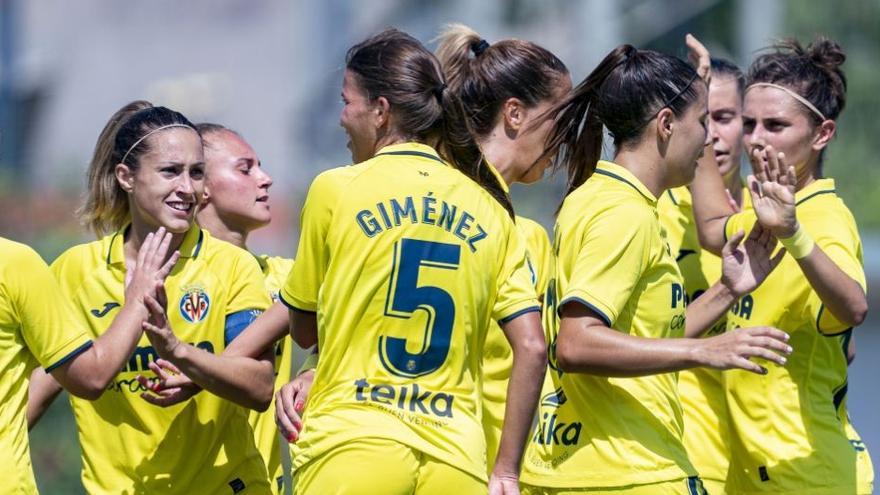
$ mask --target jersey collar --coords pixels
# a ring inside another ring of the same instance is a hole
[[[796,205],[800,205],[806,201],[816,196],[826,194],[836,194],[836,191],[834,179],[830,178],[822,178],[814,181],[795,194]]]
[[[692,196],[687,186],[678,187],[666,190],[665,194],[670,198],[674,205],[679,206],[692,206]]]
[[[386,146],[379,150],[374,156],[402,155],[405,156],[415,156],[432,160],[439,162],[445,165],[446,163],[433,148],[425,144],[414,142],[407,142]]]
[[[510,193],[508,185],[496,167],[487,160],[483,159],[488,166],[490,171],[497,179],[504,192],[508,194]]]
[[[638,192],[653,205],[656,205],[657,199],[646,186],[629,171],[623,167],[609,161],[601,160],[597,164],[596,169],[594,173],[608,177],[614,180],[620,181],[630,186]]]
[[[196,258],[200,253],[206,233],[196,225],[193,225],[187,232],[179,248],[180,258]],[[131,226],[128,224],[115,233],[110,240],[106,257],[107,264],[124,264],[124,250],[123,246],[125,234]]]

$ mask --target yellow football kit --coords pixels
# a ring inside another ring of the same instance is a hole
[[[245,409],[212,394],[202,393],[183,403],[166,408],[155,407],[139,397],[145,390],[136,379],[137,374],[152,375],[147,365],[158,357],[145,334],[140,340],[133,355],[100,398],[92,402],[71,397],[82,454],[83,484],[88,493],[134,494],[139,493],[188,494],[194,493],[229,494],[271,493],[266,468],[256,447]],[[193,226],[187,233],[179,249],[181,257],[165,282],[169,323],[179,340],[216,354],[221,354],[229,339],[229,318],[252,318],[267,307],[269,302],[259,266],[251,254],[228,243],[213,238],[205,231]],[[124,300],[125,259],[123,249],[124,229],[103,239],[73,247],[61,255],[52,266],[66,296],[73,300],[76,315],[92,336],[99,336],[110,326]]]
[[[254,432],[257,447],[262,455],[268,471],[270,480],[279,494],[283,492],[283,475],[280,448],[287,448],[287,442],[281,443],[275,417],[274,397],[270,406],[265,412],[249,411],[249,422]],[[261,255],[257,259],[264,277],[266,289],[272,301],[277,301],[279,292],[287,277],[293,264],[293,260],[288,258],[276,257]],[[292,344],[289,338],[286,336],[275,344],[275,391],[290,381],[293,355]]]
[[[507,397],[507,389],[513,362],[513,354],[509,343],[497,323],[492,322],[486,338],[482,371],[483,408],[482,413],[482,422],[487,444],[487,467],[489,474],[492,471],[500,442]],[[523,237],[526,243],[529,268],[531,281],[534,285],[539,298],[541,300],[549,280],[551,265],[552,249],[547,233],[541,225],[532,220],[518,215],[516,221],[517,229]]]
[[[728,327],[774,326],[790,333],[790,345],[795,349],[784,367],[766,363],[769,373],[763,376],[741,371],[730,371],[724,375],[733,428],[731,461],[727,485],[733,493],[754,494],[762,493],[810,495],[856,493],[857,451],[848,439],[844,427],[847,366],[845,341],[848,328],[826,309],[792,256],[788,254],[758,289],[740,299],[728,313]],[[833,179],[819,179],[795,194],[798,222],[824,252],[841,270],[865,288],[861,243],[853,216],[836,193]],[[726,237],[743,228],[747,233],[756,221],[754,212],[743,212],[729,218],[725,227]]]
[[[315,472],[330,465],[317,459],[343,444],[349,445],[367,437],[390,440],[470,475],[485,491],[486,473],[485,441],[480,418],[481,393],[479,378],[483,347],[490,320],[506,321],[539,308],[529,274],[524,243],[507,211],[482,188],[442,161],[432,148],[415,142],[385,147],[371,159],[356,165],[333,169],[319,175],[311,185],[303,210],[297,261],[279,297],[294,310],[316,312],[320,357],[304,418],[304,427],[293,451],[298,493],[319,493],[320,487],[307,485],[308,479],[321,479]],[[348,476],[347,465],[335,465],[333,473],[342,479]],[[378,465],[372,479],[364,480],[365,486],[382,481]],[[379,453],[375,458],[376,465],[385,461]],[[428,475],[418,470],[411,477]]]
[[[722,382],[722,371],[706,368],[696,368],[679,372],[678,388],[684,415],[684,442],[690,458],[711,495],[724,495],[730,454],[729,431],[729,414]],[[693,214],[692,195],[686,186],[665,191],[658,201],[660,221],[683,278],[687,303],[691,302],[721,278],[721,259],[700,246]],[[706,337],[721,334],[726,328],[726,318],[722,318],[703,333]],[[751,196],[744,188],[742,211],[751,211]]]
[[[0,493],[37,494],[37,489],[32,469],[28,441],[26,411],[29,376],[35,367],[40,366],[50,371],[91,347],[92,342],[84,327],[73,315],[73,309],[62,293],[56,280],[43,260],[29,247],[0,237],[0,421],[2,432],[0,436],[0,462],[4,467],[4,473],[0,481]]]
[[[679,270],[664,238],[656,209],[656,198],[631,172],[613,163],[600,161],[593,176],[566,198],[558,217],[554,233],[555,279],[550,282],[544,304],[544,324],[550,336],[550,364],[544,384],[537,425],[524,458],[521,480],[532,487],[579,489],[615,489],[622,493],[640,493],[673,481],[680,487],[696,474],[682,443],[682,417],[675,372],[635,378],[618,378],[561,372],[555,361],[555,338],[561,325],[557,310],[569,301],[585,305],[601,317],[610,328],[634,336],[648,338],[682,337],[685,324],[685,296]]]

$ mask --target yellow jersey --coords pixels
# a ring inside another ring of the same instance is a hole
[[[794,350],[784,367],[765,362],[769,372],[765,377],[737,370],[725,373],[725,384],[733,427],[731,460],[728,483],[734,493],[815,494],[855,493],[857,455],[845,432],[844,425],[847,378],[846,340],[848,327],[827,311],[793,257],[786,255],[780,264],[756,290],[740,299],[728,313],[728,327],[774,326],[789,333]],[[801,226],[836,265],[865,289],[866,285],[862,262],[862,248],[856,225],[851,213],[836,193],[833,179],[818,179],[795,194],[797,214]],[[754,212],[745,212],[729,217],[724,234],[728,236],[741,229],[749,232],[756,220]]]
[[[123,494],[144,493],[182,494],[201,493],[270,493],[266,468],[256,447],[245,409],[209,393],[201,393],[180,404],[166,408],[155,407],[139,397],[146,390],[135,380],[138,374],[152,374],[147,365],[159,357],[144,334],[129,361],[98,400],[89,401],[71,397],[82,455],[82,479],[86,492]],[[179,249],[181,257],[165,282],[168,304],[167,312],[170,325],[179,340],[219,355],[226,346],[226,319],[229,315],[263,311],[269,304],[259,266],[251,254],[228,243],[213,238],[205,231],[193,226],[187,233]],[[124,229],[112,235],[68,249],[51,266],[61,284],[62,292],[73,301],[79,321],[96,338],[110,326],[124,300],[125,259],[123,249]]]
[[[506,321],[526,312],[540,310],[528,271],[524,243],[505,209],[481,187],[444,162],[431,147],[416,142],[387,146],[366,162],[323,172],[312,183],[303,209],[297,261],[279,297],[294,310],[316,312],[320,355],[301,434],[292,451],[297,469],[342,443],[368,436],[397,441],[486,481],[486,450],[480,415],[481,393],[479,385],[482,352],[490,319]]]
[[[268,471],[270,480],[280,494],[283,490],[283,477],[281,457],[281,451],[282,445],[275,419],[274,396],[272,402],[267,410],[263,412],[251,410],[249,414],[249,422],[254,432],[257,447],[262,455]],[[278,294],[288,275],[293,265],[293,259],[262,255],[256,257],[264,277],[266,290],[273,302],[278,300]],[[293,354],[291,339],[286,336],[275,344],[275,392],[291,380],[291,373]],[[287,448],[287,442],[283,442],[283,448]]]
[[[0,493],[37,494],[29,450],[26,413],[28,385],[31,372],[39,365],[49,372],[89,348],[92,342],[84,327],[73,316],[73,311],[45,262],[29,247],[0,237],[0,422],[2,429],[0,440],[0,462],[4,467],[4,474],[0,483]]]
[[[611,329],[641,338],[683,337],[685,321],[685,299],[680,273],[663,235],[653,194],[628,170],[611,162],[600,161],[593,175],[566,198],[559,213],[554,231],[555,279],[550,282],[544,304],[544,324],[550,336],[550,361],[542,393],[538,422],[525,455],[521,480],[529,485],[554,488],[605,488],[658,483],[688,478],[696,474],[682,443],[682,413],[677,391],[677,374],[671,373],[632,378],[619,378],[562,372],[555,361],[555,348],[560,322],[557,310],[567,302],[579,302],[594,311]]]
[[[482,422],[487,444],[487,470],[491,473],[500,443],[507,398],[507,389],[513,362],[513,354],[509,343],[497,323],[492,322],[486,338],[482,368],[482,386],[483,396]],[[526,242],[530,279],[535,288],[539,298],[542,299],[550,277],[552,254],[552,248],[546,231],[539,223],[527,218],[517,215],[516,220],[517,229]]]
[[[857,459],[856,463],[857,495],[873,495],[874,473],[872,460],[865,444],[856,430],[846,410],[846,397],[841,402],[839,409],[840,418],[843,423],[846,435],[850,443],[856,452]]]
[[[702,479],[723,483],[727,478],[730,451],[729,430],[729,414],[722,382],[722,371],[706,368],[695,368],[679,372],[678,388],[684,415],[684,442],[691,460]],[[721,258],[700,246],[693,214],[692,196],[688,188],[684,186],[666,191],[658,200],[660,221],[683,278],[686,301],[691,302],[721,278]],[[704,333],[705,337],[717,335],[726,330],[726,318],[722,318]],[[747,189],[742,190],[743,211],[751,211],[751,197]]]

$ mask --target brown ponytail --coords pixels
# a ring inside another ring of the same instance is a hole
[[[567,170],[567,195],[585,182],[593,173],[602,153],[603,128],[607,129],[617,149],[637,141],[643,133],[646,125],[664,108],[670,108],[675,115],[682,115],[699,94],[695,87],[696,72],[689,64],[675,57],[649,50],[638,50],[630,45],[621,45],[611,51],[573,92],[552,110],[555,117],[555,126],[548,140],[548,149],[559,149],[555,166]]]
[[[434,55],[412,36],[395,29],[387,29],[350,48],[346,57],[346,68],[356,76],[359,83],[371,100],[382,96],[388,100],[392,112],[397,118],[398,130],[406,139],[435,145],[443,158],[485,189],[513,216],[512,203],[499,182],[484,163],[477,147],[467,128],[458,98],[448,87],[439,62]]]

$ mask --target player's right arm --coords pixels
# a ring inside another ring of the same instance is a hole
[[[505,412],[498,452],[489,482],[491,492],[503,487],[517,487],[522,457],[538,401],[547,363],[547,347],[540,319],[540,306],[537,299],[529,268],[525,241],[517,230],[511,228],[503,256],[503,264],[499,273],[498,293],[492,311],[492,318],[497,320],[511,347],[513,360],[507,391]]]
[[[27,272],[28,283],[20,285],[25,289],[18,299],[25,341],[32,350],[44,346],[45,335],[82,329],[74,333],[84,342],[59,360],[46,364],[46,372],[36,374],[28,407],[29,427],[32,427],[63,387],[75,396],[91,400],[99,398],[110,382],[130,357],[141,334],[140,324],[148,315],[143,299],[170,271],[177,259],[177,253],[165,260],[172,237],[161,229],[146,238],[138,254],[138,260],[125,293],[125,303],[107,331],[92,342],[88,342],[82,321],[74,317],[76,311],[69,303],[69,296],[49,269],[36,253]],[[50,312],[46,311],[45,294],[58,294]],[[64,260],[53,265],[56,274],[64,277]]]
[[[589,219],[583,227],[582,243],[570,277],[571,282],[560,299],[560,328],[557,339],[556,358],[562,371],[619,377],[645,376],[702,366],[724,369],[741,368],[760,373],[764,370],[748,358],[761,357],[782,364],[786,361],[780,354],[790,353],[785,332],[771,328],[757,328],[743,329],[706,339],[668,338],[649,338],[633,336],[612,327],[635,290],[645,270],[646,256],[654,242],[653,213],[636,205],[615,205]]]

